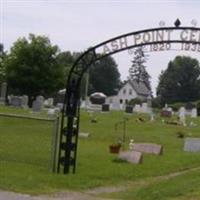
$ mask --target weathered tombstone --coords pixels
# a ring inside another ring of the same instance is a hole
[[[185,138],[184,147],[184,151],[191,152],[200,152],[200,138]]]
[[[142,113],[149,113],[149,109],[147,103],[142,103],[141,110]]]
[[[142,163],[143,157],[141,152],[133,151],[124,151],[120,152],[118,156],[119,158],[128,162],[138,164]]]
[[[44,107],[50,108],[53,107],[53,103],[54,99],[53,98],[49,98],[45,100],[44,101],[43,103]]]
[[[21,107],[24,108],[28,108],[28,96],[27,95],[23,95],[21,98]]]
[[[196,118],[197,116],[197,109],[195,108],[194,107],[191,111],[191,118]]]
[[[88,138],[90,134],[88,133],[84,133],[80,132],[79,135],[80,138]]]
[[[162,145],[160,145],[152,143],[135,143],[133,147],[133,150],[136,151],[144,153],[146,153],[160,155],[162,154],[163,149]]]
[[[102,111],[105,112],[109,112],[110,108],[109,109],[109,104],[103,104],[102,107]]]
[[[42,102],[40,101],[34,100],[33,103],[32,108],[33,112],[40,112],[42,109]]]
[[[37,96],[36,99],[36,101],[40,101],[42,104],[43,106],[44,101],[44,97],[40,95],[41,96]]]
[[[138,104],[136,104],[134,108],[134,111],[137,112],[141,112],[141,106]]]
[[[11,105],[15,107],[20,108],[22,104],[22,98],[18,96],[11,96]]]
[[[127,113],[131,113],[129,114],[133,113],[133,106],[128,105],[130,106],[127,105],[125,109],[126,114]]]
[[[185,108],[183,107],[182,106],[179,110],[178,116],[179,114],[179,120],[180,124],[183,124],[181,125],[186,126],[185,117]]]
[[[1,84],[1,88],[0,99],[0,104],[5,104],[6,102],[7,86],[7,84],[8,83],[4,82]]]

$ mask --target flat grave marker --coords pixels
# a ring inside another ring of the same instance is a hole
[[[133,150],[136,151],[144,153],[148,153],[152,154],[161,155],[163,150],[163,149],[162,145],[160,145],[152,143],[135,143],[133,146]]]
[[[191,152],[200,152],[200,138],[185,138],[184,147],[184,151]]]
[[[119,153],[118,157],[121,159],[126,161],[130,163],[138,164],[142,163],[143,157],[141,152],[133,151],[123,151]]]

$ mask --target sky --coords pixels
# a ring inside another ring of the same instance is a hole
[[[69,0],[0,0],[0,42],[4,44],[5,50],[9,51],[15,41],[20,37],[28,37],[29,32],[39,35],[44,35],[49,37],[53,45],[58,45],[61,51],[85,51],[87,48],[122,34],[150,28],[155,28],[159,27],[159,22],[164,21],[166,26],[174,26],[175,19],[179,18],[183,26],[192,26],[190,21],[195,20],[197,23],[197,27],[200,27],[200,0],[149,0],[147,1],[141,0]],[[148,53],[148,59],[146,64],[148,73],[151,75],[151,82],[154,94],[158,83],[158,78],[161,71],[166,69],[169,61],[174,59],[178,55],[184,55],[194,57],[200,61],[200,52],[178,51],[165,51],[163,52],[154,52]],[[128,69],[130,68],[133,55],[128,54],[128,50],[113,56],[117,63],[122,80],[126,79],[128,75]]]

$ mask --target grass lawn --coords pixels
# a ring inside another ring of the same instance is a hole
[[[164,145],[164,152],[162,156],[148,155],[144,155],[143,164],[139,165],[134,165],[126,163],[115,162],[116,155],[110,154],[108,146],[122,138],[122,129],[117,131],[114,128],[115,124],[123,119],[125,115],[121,112],[100,113],[96,114],[98,123],[91,123],[87,112],[82,111],[81,116],[80,132],[86,132],[90,133],[90,138],[79,138],[77,170],[75,175],[52,174],[49,169],[50,165],[51,147],[52,122],[5,117],[0,116],[0,188],[19,192],[33,194],[48,193],[63,190],[84,190],[100,186],[119,185],[129,184],[129,182],[144,180],[150,178],[168,174],[200,166],[200,153],[189,153],[183,151],[184,140],[177,137],[176,133],[179,131],[185,132],[186,136],[200,137],[200,117],[192,120],[198,125],[195,127],[186,127],[163,124],[160,117],[156,115],[156,121],[150,122],[148,116],[142,115],[146,122],[137,122],[138,114],[127,115],[129,119],[127,123],[126,140],[126,148],[128,148],[129,139],[133,138],[135,142],[151,142]],[[197,170],[168,180],[163,180],[153,181],[146,185],[134,189],[130,188],[125,192],[111,194],[112,198],[131,199],[137,200],[148,199],[179,199],[184,200],[196,195],[200,194],[200,171]],[[0,113],[15,113],[26,112],[25,114],[29,115],[29,111],[23,111],[0,106]],[[198,189],[194,192],[193,186]]]

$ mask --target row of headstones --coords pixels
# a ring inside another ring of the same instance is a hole
[[[179,111],[177,113],[179,117],[179,118],[183,118],[187,115],[191,116],[192,118],[196,118],[197,116],[197,108],[193,108],[189,110],[186,110],[185,107],[180,107]],[[161,116],[164,116],[169,117],[175,114],[175,113],[171,107],[169,107],[165,106],[162,110],[161,112]]]
[[[49,108],[53,107],[53,100],[54,102],[53,98],[48,98],[46,101],[43,96],[37,96],[35,100],[33,101],[32,108],[33,112],[40,112],[44,106],[45,107]],[[9,105],[19,108],[28,108],[28,97],[27,95],[19,96],[10,95],[9,97],[8,95],[8,101]]]
[[[125,112],[128,113],[138,112],[145,113],[151,113],[151,108],[147,106],[147,103],[143,103],[142,106],[138,105],[135,105],[135,107],[128,105],[125,107]],[[105,104],[101,105],[92,104],[92,106],[91,104],[89,108],[88,106],[88,110],[99,111],[107,112],[110,111],[110,106],[109,104]]]

